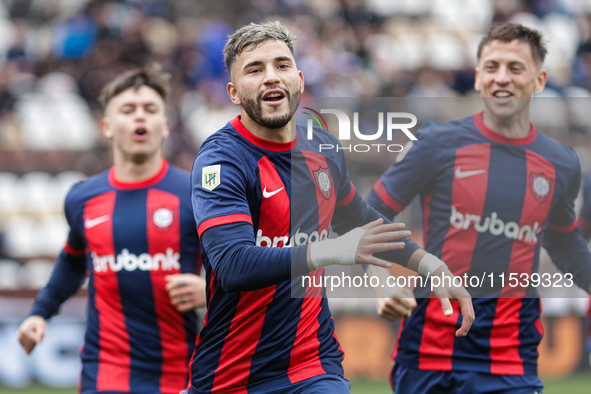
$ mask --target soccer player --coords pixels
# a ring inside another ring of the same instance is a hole
[[[188,377],[188,362],[193,350],[197,328],[195,308],[205,305],[205,282],[197,275],[201,265],[198,239],[190,201],[190,175],[170,165],[162,156],[162,142],[170,134],[164,105],[169,91],[168,75],[151,66],[122,74],[105,87],[100,98],[106,110],[101,123],[103,134],[111,140],[114,165],[111,169],[73,186],[66,198],[65,211],[70,230],[67,242],[57,261],[48,285],[40,292],[29,317],[22,323],[18,331],[18,339],[28,354],[42,340],[46,326],[46,320],[57,313],[61,304],[77,292],[89,269],[87,329],[82,353],[81,393],[161,393],[176,394],[186,386]]]
[[[297,69],[293,53],[294,35],[278,22],[251,24],[238,29],[229,39],[224,50],[226,65],[231,77],[227,90],[232,102],[240,107],[241,114],[204,142],[194,164],[192,174],[192,195],[194,212],[203,249],[203,261],[207,280],[208,310],[190,366],[191,382],[188,393],[349,393],[349,383],[343,378],[342,351],[334,330],[334,324],[325,298],[320,298],[320,291],[308,283],[302,288],[303,276],[320,277],[326,265],[366,263],[387,268],[390,264],[382,257],[424,272],[451,274],[444,264],[409,240],[390,242],[408,236],[399,224],[382,224],[382,216],[365,204],[349,180],[342,151],[324,156],[317,153],[320,143],[339,143],[330,133],[316,133],[313,140],[307,140],[305,128],[296,128],[294,115],[304,88],[303,74]],[[444,311],[449,312],[449,298],[458,298],[465,318],[455,335],[466,335],[474,316],[465,288],[446,287],[437,290]],[[336,239],[326,240],[331,223],[341,236]],[[308,297],[292,298],[292,283],[296,292],[301,289]],[[387,252],[374,257],[373,252]]]
[[[574,202],[579,189],[581,173],[578,157],[572,149],[544,135],[528,120],[532,93],[543,91],[548,76],[542,66],[546,52],[540,33],[517,24],[504,24],[491,28],[478,47],[475,87],[484,99],[484,111],[462,119],[428,124],[421,128],[406,155],[383,174],[365,200],[387,217],[393,217],[404,209],[418,193],[421,197],[425,226],[426,249],[448,263],[452,272],[457,276],[507,272],[531,274],[537,272],[541,242],[562,272],[573,274],[578,285],[589,292],[591,280],[591,257],[576,226]],[[505,281],[505,287],[498,291],[498,298],[475,298],[473,302],[477,318],[468,337],[455,338],[447,334],[456,329],[454,319],[441,319],[434,308],[435,304],[422,289],[416,291],[417,305],[411,316],[404,318],[394,354],[395,362],[391,375],[395,393],[535,393],[544,387],[537,375],[537,349],[543,334],[540,318],[540,301],[534,287],[510,287]]]

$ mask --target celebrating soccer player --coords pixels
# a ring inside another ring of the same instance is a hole
[[[61,304],[77,292],[89,267],[90,272],[87,328],[82,353],[82,374],[79,393],[163,393],[176,394],[186,386],[188,375],[187,365],[193,350],[197,328],[195,308],[205,304],[205,282],[197,275],[200,269],[200,256],[198,238],[190,201],[190,175],[170,165],[162,156],[162,142],[170,134],[164,105],[169,89],[168,75],[153,66],[124,73],[105,87],[101,97],[106,112],[101,124],[104,135],[111,140],[114,165],[111,169],[73,186],[66,199],[65,212],[70,228],[68,239],[47,285],[40,293],[28,318],[20,325],[18,339],[28,354],[42,340],[48,318],[57,313]]]
[[[317,153],[319,143],[339,144],[330,133],[317,133],[313,140],[307,140],[305,128],[296,128],[294,115],[304,88],[304,77],[297,68],[293,53],[294,35],[279,22],[251,24],[238,30],[229,38],[224,50],[226,65],[231,77],[227,90],[232,102],[240,107],[241,114],[203,143],[194,165],[192,175],[192,195],[194,212],[204,252],[203,260],[207,278],[208,311],[190,366],[191,382],[188,393],[349,393],[349,383],[343,377],[342,350],[334,332],[334,324],[325,298],[318,298],[314,288],[303,289],[310,298],[292,298],[292,279],[304,275],[323,275],[322,267],[333,264],[372,264],[384,267],[391,265],[383,257],[426,273],[444,272],[451,275],[444,263],[404,237],[408,236],[400,224],[382,224],[382,216],[365,204],[350,182],[342,150],[324,156]],[[444,311],[451,312],[449,298],[458,299],[465,319],[456,334],[465,336],[474,318],[470,300],[465,289],[450,287],[437,289]],[[340,238],[326,240],[331,222],[339,227]],[[376,252],[386,252],[379,256],[372,256]]]
[[[591,257],[576,226],[574,202],[579,189],[581,174],[578,158],[572,149],[544,135],[528,120],[532,93],[543,91],[548,76],[542,66],[546,52],[540,33],[517,24],[505,24],[492,27],[478,47],[475,87],[484,99],[484,111],[462,119],[425,125],[403,158],[391,166],[375,185],[367,200],[374,207],[388,217],[393,217],[407,206],[416,194],[420,194],[425,217],[426,249],[446,261],[455,275],[479,275],[486,272],[519,274],[520,286],[488,289],[497,293],[498,298],[474,298],[476,317],[469,336],[456,338],[450,335],[456,328],[459,311],[454,307],[453,319],[442,319],[436,311],[436,304],[421,289],[416,291],[418,305],[410,317],[405,317],[395,352],[395,364],[391,375],[395,393],[535,393],[543,387],[537,375],[537,349],[543,334],[540,318],[540,301],[534,288],[524,283],[523,279],[536,278],[542,241],[555,263],[563,272],[573,274],[574,282],[589,292],[591,280]]]

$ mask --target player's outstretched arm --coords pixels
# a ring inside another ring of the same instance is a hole
[[[173,305],[174,304],[179,312],[184,313],[189,311],[206,305],[206,285],[205,280],[196,274],[184,273],[184,274],[165,275],[166,285],[166,289]]]
[[[335,264],[371,264],[376,262],[382,266],[391,266],[388,261],[372,258],[371,253],[403,247],[401,243],[387,242],[407,236],[404,231],[397,231],[403,226],[399,224],[380,226],[378,221],[374,228],[358,228],[339,238],[317,242],[308,245],[292,246],[291,248],[255,246],[254,232],[251,223],[232,223],[215,226],[204,231],[201,237],[203,247],[208,254],[210,263],[222,288],[229,292],[253,291],[285,281],[295,276],[304,275],[320,267]],[[315,267],[312,261],[322,264]],[[320,253],[311,253],[311,248]]]
[[[26,318],[20,326],[17,332],[17,338],[23,348],[27,354],[30,354],[37,344],[41,342],[44,336],[46,328],[46,320],[42,317],[33,315]]]
[[[71,255],[64,249],[58,258],[53,270],[52,274],[46,286],[40,291],[30,314],[31,316],[35,315],[47,319],[58,313],[59,309],[64,302],[76,293],[81,286],[85,277],[86,271],[86,260],[84,255],[76,256]]]
[[[38,294],[29,316],[37,316],[46,320],[58,313],[61,306],[66,300],[75,295],[81,286],[85,278],[87,269],[87,262],[84,238],[72,223],[78,222],[82,222],[80,217],[82,210],[75,212],[77,207],[81,205],[75,191],[81,183],[73,186],[66,197],[66,201],[64,207],[67,221],[69,225],[70,229],[66,244],[57,259],[50,278],[46,285]]]
[[[374,256],[374,253],[386,252],[396,249],[402,249],[406,246],[404,242],[391,242],[410,236],[410,231],[401,231],[405,225],[401,223],[394,223],[382,224],[384,220],[380,218],[362,227],[358,227],[335,239],[331,239],[309,245],[307,263],[310,271],[331,265],[343,265],[368,264],[390,269],[392,263]]]
[[[17,338],[25,351],[30,354],[37,344],[41,342],[45,333],[46,327],[46,319],[57,313],[61,305],[78,290],[84,278],[86,269],[84,256],[71,256],[64,249],[57,261],[49,281],[45,288],[41,290],[34,305],[30,316],[23,321],[17,332]]]

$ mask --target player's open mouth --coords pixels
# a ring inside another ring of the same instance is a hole
[[[493,96],[498,98],[502,98],[511,97],[514,95],[510,91],[500,90],[493,92]]]
[[[513,93],[503,90],[500,90],[493,92],[492,96],[494,97],[496,102],[500,104],[506,103],[510,101],[512,97],[514,97]]]
[[[146,128],[140,127],[134,131],[134,138],[137,140],[143,140],[147,138],[148,136]]]
[[[269,91],[268,91],[263,95],[262,100],[270,104],[278,104],[282,102],[286,96],[286,95],[282,90],[278,89],[274,89]]]
[[[495,97],[502,98],[513,96],[510,92],[504,91],[497,91],[499,92],[495,92],[494,95]]]

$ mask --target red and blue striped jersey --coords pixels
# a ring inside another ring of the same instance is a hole
[[[507,272],[532,273],[538,270],[540,248],[542,241],[559,269],[577,274],[574,282],[589,290],[591,261],[576,227],[574,203],[580,184],[580,167],[578,158],[573,150],[538,131],[532,124],[530,133],[524,138],[509,139],[487,128],[482,119],[482,112],[473,116],[446,122],[429,123],[422,127],[409,150],[380,177],[366,201],[389,218],[402,211],[419,193],[423,212],[425,249],[441,258],[456,276]],[[499,298],[473,298],[476,318],[468,335],[457,339],[453,334],[461,324],[461,317],[456,304],[451,319],[443,316],[438,298],[429,298],[428,290],[416,289],[418,306],[411,316],[404,319],[394,356],[397,363],[423,370],[459,370],[511,375],[537,374],[537,349],[543,334],[540,318],[540,301],[534,288],[510,288],[505,280],[505,287],[496,294]],[[478,289],[471,288],[472,297],[478,297]]]
[[[341,163],[328,160],[311,150],[304,150],[298,142],[281,144],[260,139],[249,132],[237,117],[204,143],[197,158],[192,175],[195,215],[200,236],[224,224],[243,222],[253,225],[256,246],[281,247],[291,243],[307,244],[309,237],[326,238],[334,209],[338,200],[344,200],[353,190],[346,174],[342,172]],[[198,337],[191,365],[191,392],[199,393],[220,392],[245,393],[255,384],[272,387],[287,383],[294,383],[325,373],[343,374],[341,363],[343,353],[334,331],[334,324],[325,298],[292,298],[290,277],[279,283],[251,291],[237,291],[219,280],[220,273],[212,266],[208,250],[204,244],[203,263],[208,281],[208,309],[205,323]],[[305,185],[293,185],[291,155],[306,162]],[[316,193],[309,186],[314,184],[314,172],[323,170],[330,174],[328,199],[316,186]],[[211,190],[205,189],[208,167],[219,165],[219,183]],[[290,211],[297,211],[309,214],[298,216],[297,235],[290,242]],[[313,193],[298,201],[291,198],[293,187],[304,187]],[[309,204],[317,209],[302,209],[300,204]],[[319,217],[318,212],[325,212],[324,217]]]
[[[84,346],[81,354],[82,364],[81,393],[111,392],[134,393],[160,393],[175,394],[185,388],[188,380],[188,365],[197,333],[197,318],[194,312],[180,314],[172,304],[165,288],[165,276],[177,273],[199,274],[201,264],[198,239],[190,199],[190,174],[171,166],[164,159],[160,171],[151,179],[134,183],[119,182],[115,177],[114,168],[73,186],[66,198],[65,209],[70,229],[67,243],[47,286],[40,294],[31,314],[47,318],[56,313],[61,303],[77,290],[86,271],[89,271],[88,302],[88,317]]]
[[[326,299],[321,297],[320,289],[299,288],[303,294],[292,296],[292,284],[300,283],[300,275],[307,274],[306,257],[307,244],[327,239],[330,225],[338,225],[341,232],[366,223],[380,215],[364,203],[350,181],[342,151],[325,155],[318,154],[318,143],[339,143],[330,133],[317,131],[313,140],[307,140],[305,127],[298,127],[295,139],[289,143],[277,143],[261,139],[249,132],[237,117],[216,133],[203,144],[194,164],[192,175],[193,208],[203,251],[203,263],[207,279],[208,309],[204,325],[198,337],[190,368],[191,378],[190,393],[245,393],[254,388],[265,389],[298,382],[323,374],[344,374],[341,363],[343,356]],[[418,247],[410,241],[397,260],[405,262]],[[309,275],[323,275],[323,270],[318,270]]]

